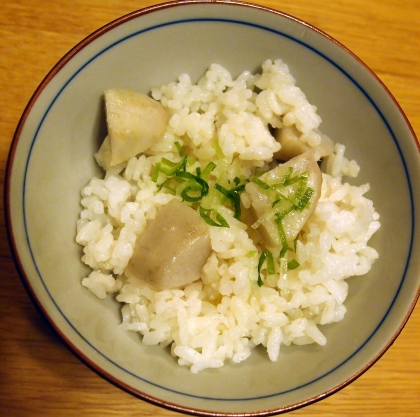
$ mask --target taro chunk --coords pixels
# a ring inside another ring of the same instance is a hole
[[[159,290],[174,288],[188,284],[200,278],[202,268],[210,255],[211,247],[208,226],[195,210],[184,203],[175,199],[159,209],[156,216],[136,242],[133,255],[126,269],[126,275],[142,279]]]
[[[284,162],[289,160],[308,151],[312,151],[316,153],[317,158],[321,158],[333,154],[334,144],[330,138],[320,132],[316,134],[320,135],[320,143],[317,145],[312,147],[300,140],[302,133],[298,131],[296,127],[292,126],[286,126],[275,130],[274,138],[281,144],[281,149],[274,154],[274,158]]]
[[[166,130],[168,122],[168,115],[166,111],[160,103],[146,95],[128,90],[120,89],[110,89],[105,92],[105,101],[108,135],[110,140],[111,154],[110,166],[114,166],[129,159],[146,150],[156,142],[162,138]]]
[[[255,222],[252,227],[260,229],[268,247],[274,248],[278,247],[285,248],[290,247],[300,231],[312,213],[320,197],[322,181],[321,171],[312,153],[307,152],[290,160],[286,163],[279,165],[270,171],[255,179],[247,184],[245,190],[249,194]]]

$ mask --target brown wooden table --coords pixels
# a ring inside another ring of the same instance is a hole
[[[5,232],[2,205],[0,237],[1,286],[0,297],[0,416],[52,416],[175,416],[177,413],[155,407],[132,396],[108,383],[82,363],[66,348],[40,316],[25,292],[13,263]],[[158,2],[154,0],[103,0],[99,1],[77,0],[44,0],[36,2],[31,0],[2,0],[0,4],[0,171],[2,185],[7,156],[14,131],[23,110],[35,89],[52,66],[73,46],[97,28],[126,13]],[[344,44],[373,69],[399,102],[420,138],[420,0],[256,0],[255,2],[289,13],[318,27]],[[420,416],[420,305],[418,305],[401,335],[380,361],[370,370],[351,385],[331,397],[290,414],[298,416]]]

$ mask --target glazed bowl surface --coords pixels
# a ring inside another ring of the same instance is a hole
[[[6,182],[6,203],[8,232],[16,262],[24,283],[35,303],[74,353],[106,379],[142,399],[176,411],[201,415],[267,415],[286,412],[322,399],[349,384],[372,366],[392,344],[406,323],[419,295],[420,277],[420,258],[412,255],[419,252],[420,197],[414,190],[420,186],[420,163],[418,143],[411,127],[395,99],[369,68],[343,46],[321,31],[286,14],[248,3],[221,1],[184,1],[167,3],[136,11],[106,25],[80,43],[55,66],[38,88],[28,105],[18,126],[10,152]],[[368,275],[351,279],[345,319],[324,329],[328,342],[326,346],[284,346],[277,362],[270,362],[262,350],[256,349],[251,358],[240,364],[193,374],[176,363],[167,350],[142,345],[136,336],[120,329],[120,304],[111,297],[103,301],[97,299],[79,283],[89,270],[81,261],[81,247],[75,243],[76,224],[80,211],[80,191],[93,175],[101,175],[93,157],[106,133],[103,93],[108,88],[127,88],[147,93],[153,87],[173,81],[182,73],[189,73],[195,82],[216,61],[237,76],[244,70],[256,72],[267,58],[282,59],[322,118],[322,131],[346,146],[348,156],[358,161],[362,172],[354,183],[372,185],[369,195],[381,217],[381,229],[371,240],[380,257]]]

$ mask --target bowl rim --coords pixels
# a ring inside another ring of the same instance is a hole
[[[203,416],[266,416],[285,413],[301,408],[326,398],[344,388],[362,375],[378,361],[395,341],[405,326],[420,297],[420,286],[404,318],[391,338],[372,360],[346,380],[323,393],[287,406],[274,409],[246,413],[226,412],[218,412],[194,409],[169,402],[137,390],[120,380],[95,363],[76,346],[75,346],[47,312],[31,284],[31,280],[26,272],[20,257],[19,247],[14,234],[10,200],[12,191],[11,180],[18,143],[24,126],[29,115],[38,98],[49,83],[78,53],[102,35],[127,22],[154,12],[175,7],[201,5],[217,5],[240,6],[267,12],[289,19],[316,32],[339,47],[359,63],[378,83],[392,101],[395,107],[399,112],[416,143],[417,148],[420,154],[420,144],[412,127],[402,108],[388,88],[370,68],[357,56],[349,49],[330,35],[305,21],[282,11],[265,6],[239,0],[173,0],[138,9],[117,18],[102,26],[87,36],[70,49],[52,68],[41,81],[25,107],[15,130],[8,154],[5,173],[5,184],[3,196],[6,233],[14,262],[22,283],[32,302],[42,317],[64,343],[69,350],[93,371],[114,385],[139,398],[153,404],[170,410],[192,415]]]

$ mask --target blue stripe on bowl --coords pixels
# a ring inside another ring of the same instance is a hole
[[[153,26],[137,32],[125,37],[103,49],[78,69],[63,85],[49,105],[37,128],[30,147],[25,169],[23,190],[22,197],[24,229],[25,229],[26,239],[31,255],[33,263],[37,271],[39,278],[42,283],[52,302],[69,325],[90,347],[114,366],[128,374],[140,380],[149,384],[174,393],[190,397],[208,400],[219,401],[249,401],[278,396],[301,388],[309,385],[323,378],[337,369],[347,362],[359,352],[373,337],[387,317],[392,308],[404,282],[408,267],[408,261],[412,251],[414,235],[414,207],[412,186],[407,167],[397,140],[388,122],[374,101],[355,79],[335,62],[318,50],[307,44],[301,40],[271,28],[242,21],[223,19],[191,19],[168,22],[164,24]],[[242,398],[218,398],[192,395],[176,390],[171,389],[140,377],[119,365],[106,356],[80,334],[77,329],[64,314],[54,300],[39,270],[31,247],[31,243],[27,231],[27,227],[25,197],[26,185],[29,164],[33,148],[38,136],[40,130],[47,116],[57,99],[77,75],[93,61],[110,49],[132,37],[139,36],[147,32],[169,26],[197,22],[210,22],[227,23],[248,26],[258,29],[270,32],[293,41],[309,49],[327,61],[347,77],[360,91],[372,105],[380,117],[392,137],[397,148],[403,165],[410,194],[411,214],[411,227],[410,246],[405,268],[396,294],[386,313],[377,327],[358,350],[336,367],[318,378],[289,390],[280,392],[265,396]]]

